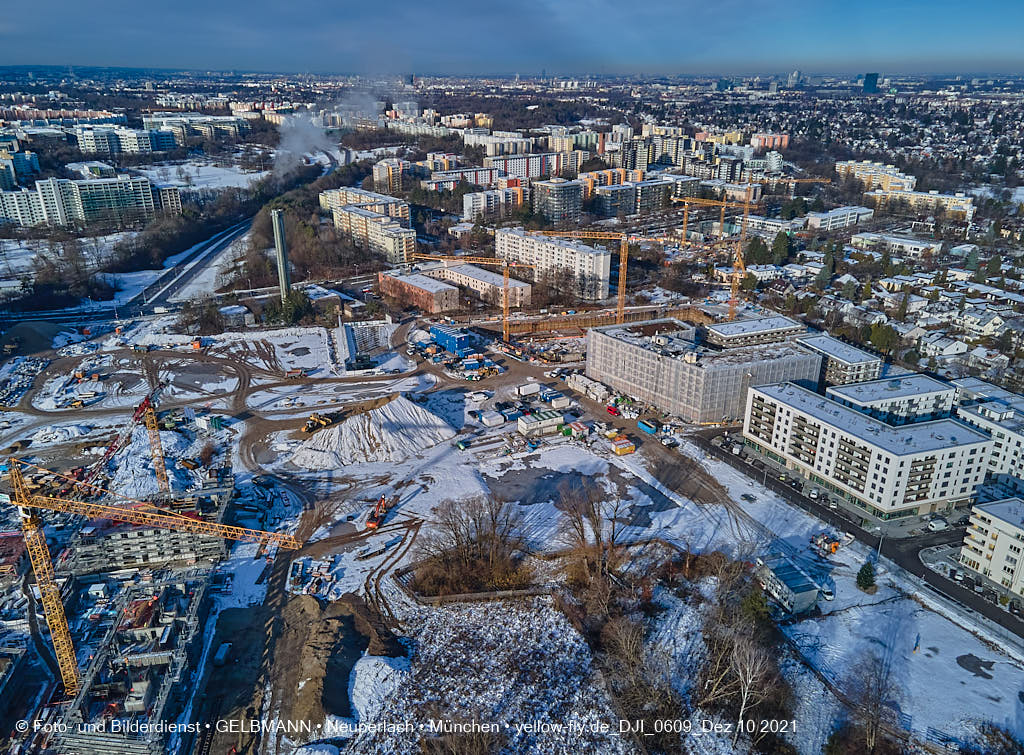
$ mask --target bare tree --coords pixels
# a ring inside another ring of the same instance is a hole
[[[750,707],[770,696],[773,685],[768,684],[774,672],[774,664],[765,647],[755,639],[752,631],[739,631],[733,637],[729,663],[730,669],[736,678],[738,687],[739,709],[733,742],[734,747],[738,739],[745,714]]]
[[[854,707],[854,714],[863,732],[865,749],[872,754],[878,745],[879,738],[886,721],[886,714],[897,690],[893,675],[893,653],[888,643],[880,653],[873,650],[867,650],[856,663],[850,686],[851,697]]]

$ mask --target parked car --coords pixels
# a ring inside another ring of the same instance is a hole
[[[809,498],[813,500],[817,500],[819,498],[820,494],[817,488],[812,488],[809,492]]]
[[[943,530],[948,527],[948,523],[944,520],[940,518],[936,518],[931,520],[927,525],[927,529],[934,532]]]
[[[755,496],[749,493],[741,494],[741,500],[749,502],[753,502],[756,500]]]

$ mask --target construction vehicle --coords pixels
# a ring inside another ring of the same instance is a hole
[[[95,492],[116,497],[126,504],[119,506],[34,494],[28,488],[23,469],[39,470],[51,477],[64,477],[11,456],[9,463],[8,479],[13,495],[0,494],[0,501],[19,507],[24,541],[36,582],[66,697],[72,699],[77,695],[80,685],[76,656],[59,588],[55,580],[53,566],[39,511],[45,510],[97,519],[104,519],[149,527],[187,532],[296,550],[303,544],[291,535],[232,526],[183,515],[157,507],[152,502],[138,501],[92,486]]]
[[[438,256],[419,254],[412,254],[412,259],[446,262],[456,262],[460,264],[493,265],[502,267],[503,279],[502,306],[503,310],[503,341],[507,344],[510,340],[509,322],[510,318],[509,275],[510,268],[535,269],[535,266],[523,263],[513,262],[504,259],[483,257],[449,256]]]
[[[285,378],[290,379],[300,379],[306,377],[306,373],[305,369],[296,368],[294,369],[290,369],[285,372]]]
[[[316,413],[312,413],[305,424],[302,429],[303,433],[311,433],[317,430],[331,426],[336,420],[335,416]]]
[[[378,529],[382,523],[387,513],[397,502],[397,496],[388,500],[386,494],[382,494],[366,520],[366,529]]]

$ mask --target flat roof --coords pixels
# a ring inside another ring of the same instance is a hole
[[[886,400],[897,399],[939,392],[952,392],[956,389],[951,385],[922,374],[912,374],[903,376],[884,378],[866,382],[834,386],[827,389],[826,394],[840,396],[852,402],[863,404]]]
[[[793,328],[803,328],[801,324],[787,317],[778,315],[767,317],[726,322],[707,325],[707,329],[723,337],[732,337]]]
[[[866,364],[881,361],[881,357],[870,353],[826,334],[820,334],[798,338],[797,342],[836,360],[849,364]]]
[[[400,275],[393,275],[385,272],[387,276],[431,292],[439,292],[449,290],[458,291],[457,287],[453,286],[442,281],[418,274]]]
[[[982,443],[990,440],[987,435],[957,420],[943,419],[894,427],[861,412],[815,393],[792,383],[780,383],[750,388],[796,409],[823,423],[836,428],[847,434],[896,456],[900,456],[932,452]]]
[[[972,507],[1019,529],[1024,529],[1024,500],[1018,497],[1013,497],[982,504],[978,504]]]
[[[446,268],[484,283],[501,288],[504,286],[504,282],[503,275],[489,271],[471,264],[460,264]],[[508,281],[509,288],[525,288],[531,285],[510,277]],[[436,270],[446,269],[442,267]]]
[[[570,239],[551,236],[545,236],[529,232],[520,226],[515,228],[500,228],[495,231],[496,239],[499,234],[519,236],[548,245],[561,247],[579,252],[597,255],[610,255],[611,253],[608,248],[590,246]]]

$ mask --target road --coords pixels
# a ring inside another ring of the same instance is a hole
[[[180,304],[169,301],[170,297],[187,285],[225,248],[249,229],[252,219],[248,218],[224,231],[220,232],[198,247],[175,265],[162,273],[159,278],[130,300],[119,305],[109,302],[87,309],[70,309],[24,312],[0,312],[0,328],[26,321],[44,321],[58,323],[88,323],[95,324],[116,319],[118,315],[144,316],[156,314],[155,310],[160,307],[172,311],[180,310]]]
[[[921,551],[935,546],[960,542],[963,538],[963,528],[952,528],[911,538],[887,538],[881,544],[881,554],[923,581],[938,594],[992,621],[1024,639],[1024,621],[966,587],[926,567],[919,556]],[[856,539],[874,549],[879,550],[879,537],[832,509],[806,497],[770,473],[764,478],[741,458],[711,443],[709,439],[721,431],[715,430],[692,435],[691,439],[703,450],[759,481],[788,502],[802,509],[842,531],[852,533]]]

